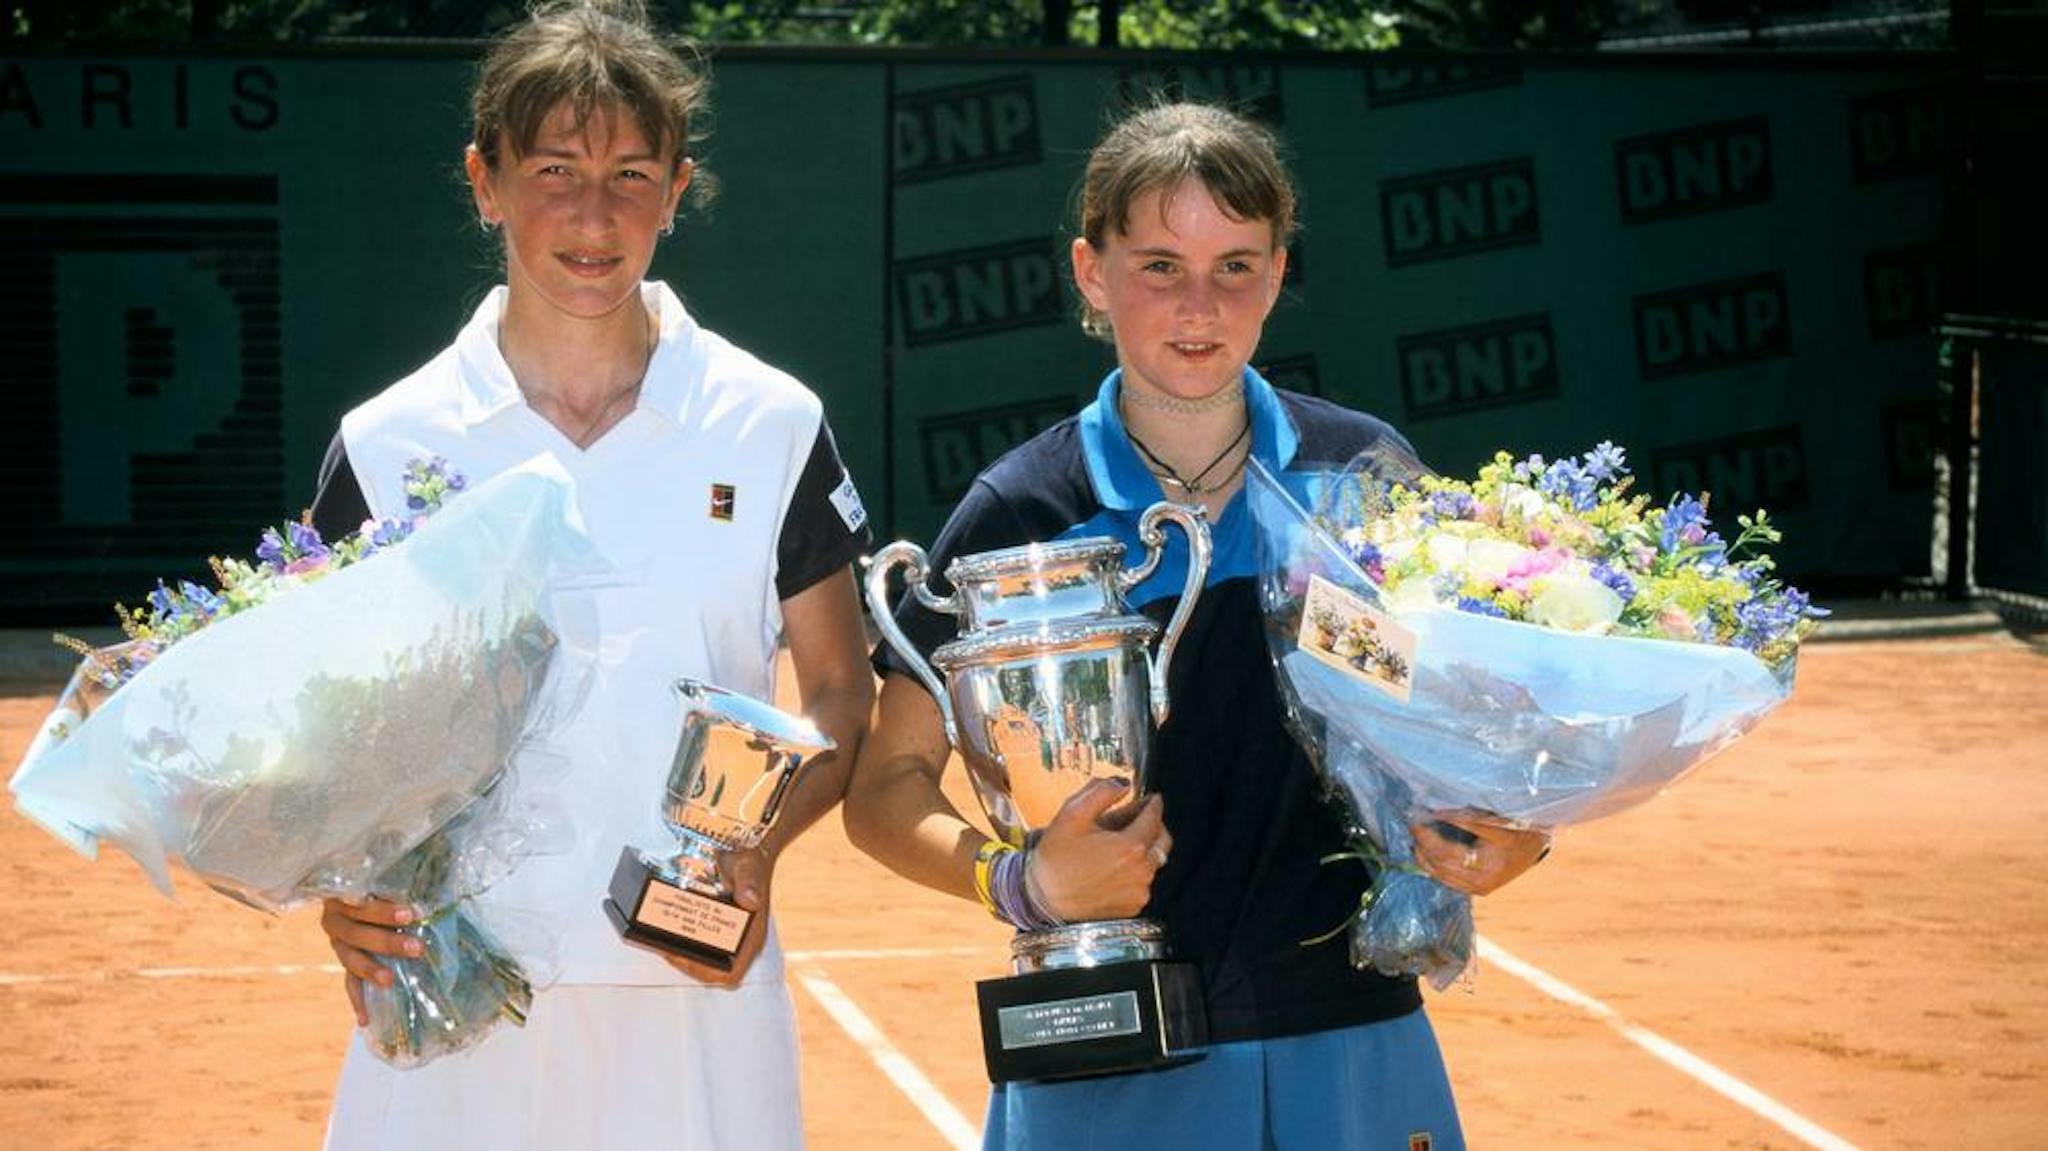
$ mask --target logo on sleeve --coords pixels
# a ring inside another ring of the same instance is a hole
[[[859,531],[867,521],[867,513],[850,473],[844,477],[841,484],[830,493],[829,499],[849,531]]]
[[[710,488],[709,514],[712,519],[724,522],[732,522],[735,514],[736,491],[734,486],[729,484],[713,483]]]

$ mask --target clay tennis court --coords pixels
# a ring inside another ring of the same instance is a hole
[[[1430,997],[1473,1145],[1483,1149],[2048,1148],[2048,657],[2000,632],[1956,638],[1813,644],[1803,658],[1795,699],[1746,740],[1650,806],[1568,833],[1549,862],[1478,909],[1486,949],[1473,986]],[[351,1018],[312,914],[269,920],[188,883],[176,903],[161,900],[124,856],[89,865],[10,811],[0,818],[1,909],[11,938],[0,959],[0,1148],[317,1148]],[[804,1044],[807,1126],[816,1149],[971,1146],[986,1096],[972,1005],[972,980],[1001,970],[1006,934],[977,910],[894,879],[851,849],[833,818],[787,857],[776,891]],[[0,686],[0,765],[11,770],[57,684],[19,680]]]

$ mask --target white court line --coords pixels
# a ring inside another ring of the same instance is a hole
[[[849,949],[825,950],[793,950],[785,952],[785,960],[792,963],[807,963],[820,961],[918,959],[948,957],[968,957],[1000,953],[997,949],[986,947],[950,947],[941,948]]]
[[[111,981],[125,979],[243,978],[267,976],[294,976],[307,974],[338,975],[344,970],[337,964],[301,965],[292,964],[271,966],[191,967],[172,967],[43,974],[0,972],[0,987]]]
[[[0,988],[91,982],[106,982],[126,979],[247,978],[267,976],[340,975],[344,971],[337,963],[313,965],[236,966],[220,967],[169,967],[45,974],[0,972]],[[948,957],[967,957],[989,953],[986,947],[804,950],[785,952],[785,960],[792,963],[824,961],[921,959]]]
[[[1481,958],[1513,974],[1555,999],[1599,1018],[1636,1046],[1820,1151],[1857,1151],[1855,1145],[1830,1132],[1676,1044],[1644,1028],[1631,1023],[1612,1008],[1509,953],[1482,936],[1479,943]]]
[[[956,1151],[974,1151],[982,1145],[980,1132],[936,1087],[819,968],[801,963],[794,970],[795,977],[849,1036],[854,1040]]]

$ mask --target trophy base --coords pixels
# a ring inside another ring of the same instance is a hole
[[[1195,964],[1152,960],[1041,971],[977,982],[986,1070],[992,1083],[1062,1079],[1159,1069],[1192,1061],[1207,1041],[1207,1024]]]
[[[622,851],[602,907],[621,936],[635,943],[723,970],[731,969],[754,914],[722,899],[690,889],[663,874],[660,865],[629,846]]]

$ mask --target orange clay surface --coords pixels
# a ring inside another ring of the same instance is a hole
[[[1488,1149],[2044,1148],[2048,1135],[2048,658],[2006,636],[1813,645],[1803,658],[1795,699],[1752,735],[1651,805],[1564,834],[1551,861],[1478,906],[1489,951],[1472,984],[1429,997],[1473,1146]],[[9,810],[0,816],[0,912],[9,934],[0,965],[0,1148],[317,1149],[350,1019],[313,914],[267,919],[185,881],[177,902],[162,900],[124,856],[88,864]],[[898,881],[852,849],[831,817],[790,852],[776,891],[804,1045],[806,1123],[814,1149],[954,1146],[822,1004],[835,987],[976,1131],[986,1096],[972,1004],[972,980],[1001,971],[1006,935],[975,908]],[[0,684],[0,767],[12,769],[57,685]],[[1707,1065],[1694,1075],[1652,1055],[1660,1039]],[[1717,1070],[1734,1093],[1753,1090],[1781,1124],[1709,1086]]]

